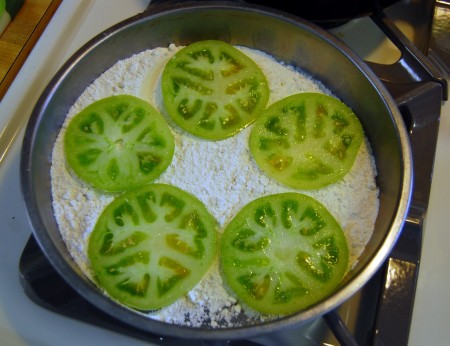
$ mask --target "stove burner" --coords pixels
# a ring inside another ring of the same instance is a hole
[[[292,331],[283,331],[278,335],[252,340],[222,341],[227,345],[279,345],[281,340],[284,345],[298,345],[300,333],[320,334],[318,338],[329,344],[339,343],[345,345],[370,344],[407,344],[419,266],[423,224],[428,204],[440,113],[441,101],[447,99],[447,84],[439,71],[395,27],[381,11],[372,15],[374,21],[400,50],[403,57],[394,65],[369,64],[384,83],[396,101],[409,131],[414,163],[414,174],[415,184],[409,213],[401,234],[390,256],[383,267],[377,273],[359,292],[340,307],[304,328]],[[60,277],[47,260],[34,239],[31,236],[23,251],[20,262],[20,278],[25,291],[31,300],[47,309],[63,315],[160,345],[168,345],[177,343],[177,339],[161,337],[135,329],[111,317],[88,302],[76,292]],[[182,340],[183,345],[204,345],[208,342],[195,340]],[[340,315],[346,316],[353,305],[353,321],[342,321]]]

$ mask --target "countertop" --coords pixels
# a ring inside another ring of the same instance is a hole
[[[62,0],[26,0],[19,11],[0,36],[0,100],[1,100],[42,33],[58,7]]]

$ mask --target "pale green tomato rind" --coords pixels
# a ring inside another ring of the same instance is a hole
[[[162,92],[165,108],[172,119],[183,129],[191,134],[207,140],[222,140],[234,135],[253,122],[266,107],[269,96],[268,82],[262,70],[253,60],[233,46],[224,42],[215,40],[208,40],[193,43],[181,49],[167,62],[162,75]]]
[[[126,192],[115,199],[102,212],[90,236],[88,246],[88,256],[96,282],[110,296],[122,304],[140,310],[155,310],[171,304],[183,296],[199,282],[208,270],[217,254],[218,241],[217,222],[204,205],[196,197],[174,186],[162,184],[149,184]]]
[[[353,165],[364,138],[364,132],[361,124],[355,113],[341,101],[328,95],[317,93],[301,93],[289,96],[271,105],[257,120],[253,126],[249,141],[250,149],[257,164],[268,176],[290,187],[301,189],[318,189],[337,182],[349,172]]]
[[[64,136],[64,151],[68,165],[81,180],[100,190],[111,192],[121,192],[151,182],[159,176],[167,169],[173,157],[175,144],[173,136],[165,119],[156,109],[147,102],[139,98],[128,95],[119,95],[105,98],[95,102],[85,108],[70,120]]]
[[[336,220],[320,202],[308,196],[297,193],[284,193],[259,198],[246,205],[226,227],[221,238],[220,252],[221,266],[225,281],[242,302],[257,311],[268,314],[290,314],[312,306],[333,293],[337,288],[347,270],[349,260],[348,247],[344,232]]]

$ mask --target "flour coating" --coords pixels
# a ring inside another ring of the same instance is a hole
[[[89,236],[100,213],[113,200],[114,195],[97,192],[77,179],[68,169],[64,158],[63,141],[65,130],[70,119],[88,105],[102,98],[122,94],[133,95],[145,99],[165,115],[175,139],[175,154],[169,167],[155,182],[166,183],[176,186],[194,195],[203,202],[219,223],[221,229],[249,202],[259,197],[282,192],[295,191],[310,195],[318,200],[326,207],[342,226],[348,241],[350,254],[350,266],[354,265],[372,235],[379,205],[379,191],[375,181],[376,170],[368,140],[363,143],[351,171],[340,181],[319,190],[309,191],[294,190],[278,183],[266,176],[255,163],[248,147],[248,138],[251,130],[250,126],[234,136],[223,141],[213,142],[195,138],[182,130],[165,114],[160,87],[161,74],[166,61],[180,48],[171,45],[167,48],[148,50],[118,62],[96,79],[83,93],[71,108],[56,141],[53,153],[51,170],[53,207],[60,231],[70,253],[84,274],[92,279],[87,254],[87,244]],[[269,318],[253,311],[238,302],[234,296],[225,286],[219,271],[219,263],[217,259],[201,282],[185,296],[166,308],[148,314],[149,318],[161,320],[170,323],[193,326],[228,327],[238,325],[244,320],[262,321]],[[270,89],[269,105],[287,96],[301,92],[314,92],[331,93],[323,85],[297,69],[277,61],[272,57],[260,51],[238,47],[256,62],[267,76]]]

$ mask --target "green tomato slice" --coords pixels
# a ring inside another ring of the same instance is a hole
[[[207,271],[217,253],[217,223],[202,203],[195,197],[173,186],[162,184],[150,184],[126,192],[108,205],[100,216],[89,239],[88,248],[88,256],[98,284],[112,297],[124,305],[141,310],[153,310],[169,305],[185,294],[196,285]]]
[[[345,236],[339,224],[321,203],[311,197],[297,193],[283,193],[260,198],[251,202],[244,207],[227,226],[222,236],[220,251],[221,263],[226,282],[240,300],[259,312],[270,314],[286,314],[293,313],[313,305],[329,295],[338,287],[348,267],[348,247]]]
[[[222,140],[235,134],[254,121],[267,105],[269,94],[268,84],[265,75],[255,62],[236,48],[222,41],[208,40],[194,43],[185,47],[176,53],[165,66],[162,76],[162,92],[164,103],[168,113],[179,126],[193,135],[209,140]]]
[[[328,95],[317,93],[302,93],[287,97],[273,104],[259,117],[255,123],[250,136],[249,145],[256,162],[267,175],[288,186],[301,189],[317,189],[336,182],[342,178],[352,167],[364,137],[363,129],[359,120],[352,110],[339,100]]]
[[[64,149],[68,164],[80,179],[100,190],[111,192],[119,192],[151,182],[161,174],[168,166],[172,159],[174,151],[174,138],[163,116],[159,113],[147,102],[134,96],[123,95],[105,98],[97,101],[85,108],[71,120],[66,130],[64,140]]]

